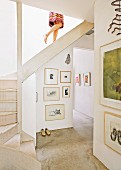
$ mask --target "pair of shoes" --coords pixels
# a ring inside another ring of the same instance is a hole
[[[45,130],[43,129],[42,128],[40,132],[43,137],[47,136],[46,135],[50,136],[51,134],[50,129],[49,131],[46,127]]]
[[[49,130],[46,128],[45,127],[45,132],[49,137],[51,134],[50,130]]]
[[[42,128],[40,132],[43,137],[47,136],[46,135],[45,130],[44,132],[44,128],[43,130]]]
[[[48,37],[46,33],[44,36],[43,34],[44,40],[44,41],[47,45],[47,37]]]

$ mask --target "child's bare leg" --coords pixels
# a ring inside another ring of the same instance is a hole
[[[58,34],[58,30],[60,29],[56,29],[53,33],[53,42],[56,41],[57,36]]]
[[[52,27],[51,28],[48,33],[44,35],[44,39],[45,43],[47,43],[47,39],[50,34],[54,31],[59,29],[62,25],[62,23],[58,23],[60,24],[56,24]]]

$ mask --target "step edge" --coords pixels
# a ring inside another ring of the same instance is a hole
[[[0,112],[0,116],[5,116],[10,115],[17,114],[17,112]]]
[[[3,127],[13,125],[13,126],[8,128],[2,132],[0,132],[0,135],[4,134],[4,133],[18,125],[18,123],[11,123],[13,124],[2,126],[0,126],[0,128]]]

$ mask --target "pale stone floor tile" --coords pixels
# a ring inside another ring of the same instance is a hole
[[[92,151],[93,143],[92,139],[93,129],[93,119],[88,117],[84,115],[79,116],[81,115],[75,113],[74,116],[74,128],[72,128],[57,130],[52,131],[51,136],[42,137],[38,132],[37,135],[37,150],[36,148],[37,156],[38,160],[41,162],[42,166],[42,170],[107,170],[107,168],[97,159],[92,155]]]

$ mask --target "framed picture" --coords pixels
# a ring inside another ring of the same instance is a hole
[[[84,85],[87,86],[91,86],[91,73],[89,72],[83,74],[84,81]]]
[[[47,121],[60,120],[65,118],[65,105],[63,104],[54,104],[52,105],[46,105],[45,108],[45,120]]]
[[[121,115],[117,115],[112,113],[107,112],[103,113],[105,114],[104,117],[104,143],[113,150],[120,154],[121,154]]]
[[[60,88],[58,87],[44,87],[43,90],[44,101],[56,101],[60,100]]]
[[[48,85],[57,85],[58,83],[58,69],[50,68],[45,68],[44,72],[45,84]]]
[[[75,84],[76,86],[80,86],[81,84],[81,75],[79,74],[75,74]]]
[[[101,47],[101,83],[101,104],[104,105],[118,109],[121,109],[121,40],[119,40],[114,42],[113,42],[109,44],[105,45]]]
[[[69,98],[70,96],[70,86],[63,86],[62,89],[62,96],[65,98]]]
[[[71,83],[71,71],[60,71],[60,83]]]

